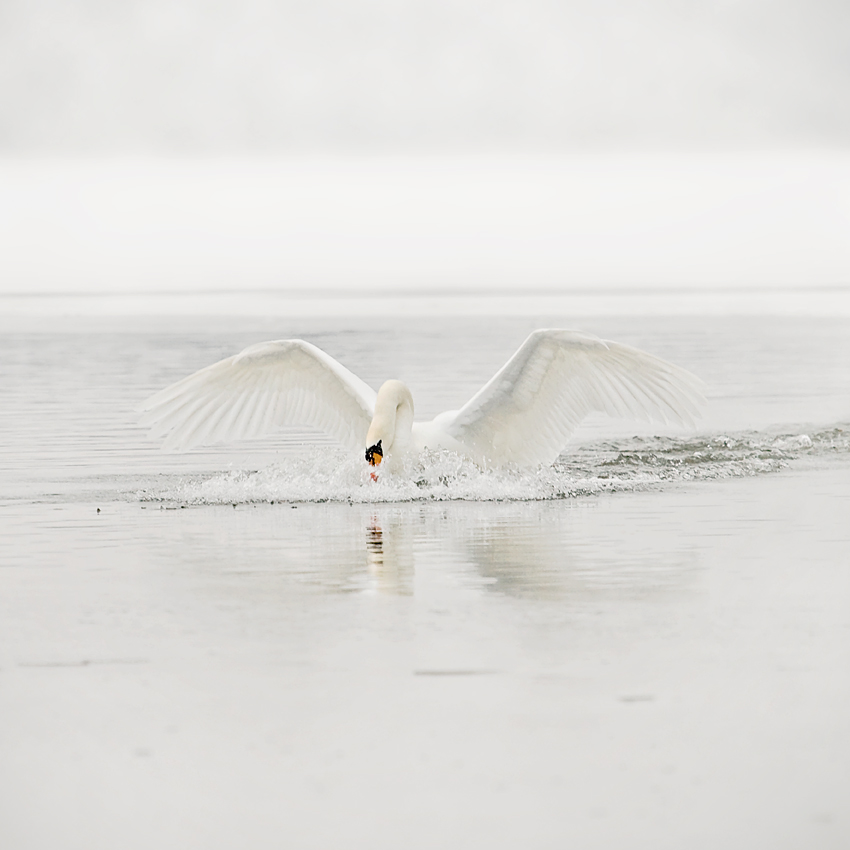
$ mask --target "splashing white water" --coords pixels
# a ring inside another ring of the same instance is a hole
[[[850,428],[842,426],[812,434],[745,433],[688,439],[662,437],[634,439],[617,443],[599,443],[578,447],[560,458],[553,466],[531,470],[515,468],[484,470],[454,453],[426,451],[400,471],[381,470],[377,481],[372,481],[361,459],[339,450],[318,447],[286,463],[259,470],[235,470],[204,477],[181,477],[161,487],[144,489],[134,494],[139,500],[189,504],[229,504],[267,502],[387,502],[456,500],[497,501],[565,499],[607,492],[646,489],[667,482],[705,480],[756,475],[776,471],[802,455],[850,452]]]

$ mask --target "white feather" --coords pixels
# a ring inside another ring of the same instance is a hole
[[[308,425],[324,431],[353,449],[362,446],[373,414],[376,394],[368,385],[320,349],[302,340],[280,340],[258,344],[195,373],[154,395],[142,405],[142,423],[153,426],[152,435],[161,436],[169,432],[164,449],[186,450],[195,446],[236,439],[262,436],[284,425]]]
[[[461,410],[445,412],[429,423],[412,423],[413,402],[408,389],[398,381],[388,381],[378,394],[323,351],[301,340],[282,340],[258,344],[204,369],[161,391],[146,402],[143,421],[153,426],[153,435],[168,435],[164,448],[182,450],[219,441],[262,436],[283,425],[303,424],[322,430],[352,449],[362,449],[381,438],[384,451],[430,448],[451,448],[483,464],[533,466],[554,461],[579,423],[592,411],[692,426],[703,400],[700,381],[690,373],[645,352],[579,332],[555,329],[534,331],[513,356]]]
[[[441,426],[450,439],[467,447],[469,454],[480,463],[514,463],[525,466],[554,462],[580,421],[593,411],[692,426],[703,401],[700,380],[688,372],[642,351],[577,332],[554,329],[534,331],[509,361],[462,409]]]

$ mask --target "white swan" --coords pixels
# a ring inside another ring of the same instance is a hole
[[[579,422],[591,412],[692,425],[702,403],[701,382],[693,374],[642,351],[572,330],[535,330],[496,375],[459,410],[442,413],[430,422],[414,422],[414,403],[409,389],[400,381],[388,380],[377,392],[320,349],[302,340],[282,340],[260,343],[189,376],[151,397],[143,406],[143,422],[153,426],[152,437],[168,435],[163,448],[181,450],[219,441],[258,437],[283,425],[302,424],[322,430],[352,449],[366,450],[366,460],[375,466],[386,456],[397,457],[426,448],[454,450],[484,466],[515,464],[526,467],[554,462]]]

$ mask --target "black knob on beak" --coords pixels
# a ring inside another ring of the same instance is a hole
[[[381,463],[383,456],[383,452],[381,444],[381,439],[376,444],[366,449],[365,456],[366,461],[371,465],[375,466]]]

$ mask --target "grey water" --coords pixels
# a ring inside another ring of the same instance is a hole
[[[29,319],[0,336],[0,839],[4,847],[661,847],[844,847],[850,835],[850,436],[850,320],[845,318],[611,317],[368,318]],[[551,469],[492,472],[444,455],[422,457],[410,478],[363,480],[361,463],[318,434],[293,429],[260,441],[165,455],[137,424],[136,405],[168,383],[262,339],[302,337],[321,347],[373,386],[395,376],[410,384],[420,419],[460,406],[500,367],[533,328],[574,327],[645,349],[695,372],[707,383],[705,415],[694,432],[591,417]]]

